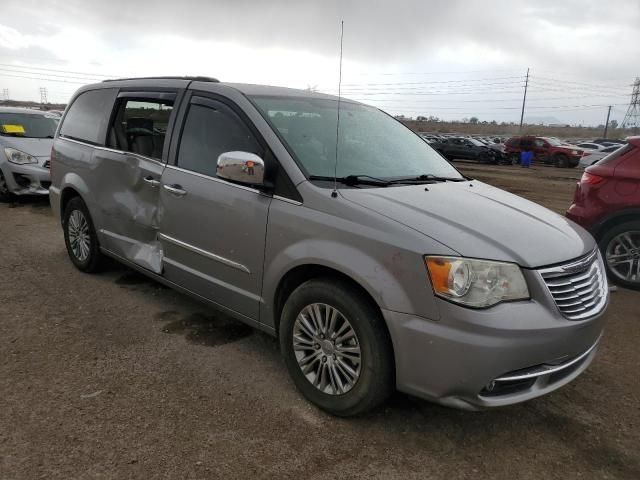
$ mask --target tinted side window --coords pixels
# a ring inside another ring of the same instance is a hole
[[[109,134],[108,145],[117,149],[142,155],[150,158],[161,159],[169,121],[173,108],[173,101],[169,100],[133,99],[123,99],[119,104],[115,119]]]
[[[208,101],[210,106],[195,104],[190,105],[183,130],[178,154],[177,165],[181,168],[214,177],[216,176],[217,159],[221,153],[232,151],[241,151],[253,153],[263,157],[262,148],[249,129],[239,117],[228,107],[220,102]]]
[[[65,116],[60,131],[60,135],[98,145],[103,145],[105,139],[107,126],[110,118],[117,92],[116,89],[99,89],[85,92],[75,99]]]

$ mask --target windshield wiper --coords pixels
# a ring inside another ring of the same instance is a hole
[[[364,185],[385,187],[391,184],[392,182],[378,178],[366,175],[349,175],[345,177],[337,177],[312,175],[308,178],[312,180],[329,181],[333,182],[334,180],[340,183],[350,186]]]
[[[448,182],[446,181],[459,182],[466,181],[465,177],[448,177],[436,176],[432,174],[424,174],[416,177],[411,177],[391,180],[387,183],[392,184],[403,183],[426,182],[432,183],[435,182]]]

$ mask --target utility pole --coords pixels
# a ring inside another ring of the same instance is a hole
[[[525,109],[526,99],[528,87],[529,73],[530,69],[528,67],[525,82],[524,90],[524,94],[523,98],[521,116],[519,129],[520,133],[522,131],[524,114]]]
[[[606,139],[608,130],[609,122],[612,107],[611,104],[608,108],[607,118],[606,119],[604,131],[604,139]]]

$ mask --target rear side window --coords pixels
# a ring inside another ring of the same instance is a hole
[[[99,89],[85,92],[79,95],[71,105],[64,118],[63,123],[60,129],[60,135],[70,138],[86,142],[97,145],[103,145],[105,140],[107,127],[117,93],[116,89]]]
[[[263,157],[262,148],[250,130],[235,112],[221,102],[207,100],[207,106],[196,104],[191,104],[188,111],[182,134],[177,161],[178,167],[213,177],[216,177],[217,160],[220,154],[231,151],[241,151],[253,153]]]
[[[109,132],[108,145],[116,149],[133,153],[160,160],[162,156],[170,117],[173,110],[173,100],[156,99],[122,99],[119,103],[113,125]]]
[[[626,144],[603,158],[595,164],[603,165],[615,160],[623,155],[627,154],[629,152],[634,149],[634,146],[630,144]]]

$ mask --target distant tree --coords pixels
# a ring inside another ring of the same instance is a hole
[[[596,127],[599,129],[604,129],[604,124],[600,124]]]
[[[616,129],[618,126],[618,121],[614,119],[609,122],[609,125],[611,129]]]
[[[423,116],[417,116],[416,120],[419,121],[426,121],[428,120],[427,117]]]
[[[472,124],[477,124],[479,120],[478,118],[474,116],[469,119],[469,123]]]
[[[432,115],[428,117],[428,121],[433,122],[440,122],[440,119],[438,117],[434,116],[432,116]]]
[[[315,93],[316,92],[318,91],[318,85],[309,85],[308,83],[306,90],[306,91]]]
[[[465,117],[463,118],[462,119],[462,123],[468,123],[469,121],[470,120],[466,117]]]
[[[490,125],[497,125],[497,122],[494,120],[493,119],[490,123]]]

